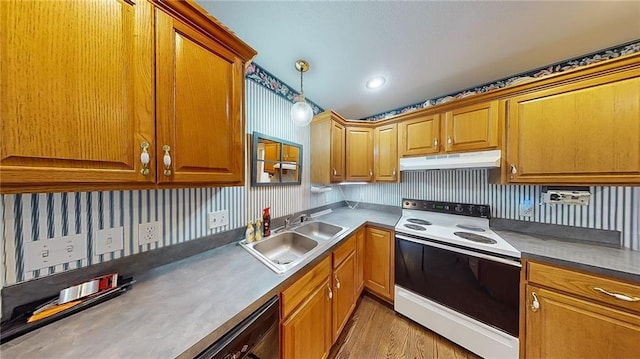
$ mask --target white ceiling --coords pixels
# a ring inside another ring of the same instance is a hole
[[[640,1],[564,2],[521,1],[493,2],[476,1],[470,2],[428,1],[409,2],[301,1],[288,2],[270,1],[225,1],[197,0],[202,6],[258,51],[255,61],[284,82],[299,91],[299,74],[293,66],[297,58],[308,59],[311,67],[304,77],[305,95],[325,109],[331,108],[348,118],[357,119],[472,87],[640,38]],[[381,74],[387,76],[387,84],[379,90],[367,90],[364,85],[368,78]]]

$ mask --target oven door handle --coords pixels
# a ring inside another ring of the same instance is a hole
[[[402,235],[396,234],[395,236],[396,238],[412,242],[423,245],[426,245],[455,252],[467,255],[485,259],[505,264],[511,265],[517,267],[522,267],[521,263],[516,261],[494,256],[489,255],[459,248],[445,245],[433,242],[407,237]]]

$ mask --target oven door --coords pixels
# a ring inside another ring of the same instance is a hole
[[[455,247],[439,242],[396,234],[395,243],[395,281],[397,285],[428,299],[509,334],[518,338],[519,298],[519,285],[521,265],[517,259],[505,258],[485,253],[478,253],[468,249]]]

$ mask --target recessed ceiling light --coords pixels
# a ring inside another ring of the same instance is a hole
[[[366,87],[369,89],[376,89],[381,87],[385,84],[386,80],[384,77],[380,76],[379,77],[375,77],[371,79],[369,79],[366,83]]]

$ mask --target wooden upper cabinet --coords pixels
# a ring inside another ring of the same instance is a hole
[[[640,183],[640,68],[632,70],[584,80],[515,97],[508,101],[508,139],[507,158],[510,174],[508,178],[510,182],[573,184],[584,183]]]
[[[157,150],[158,182],[173,182],[243,184],[244,179],[244,122],[243,107],[244,85],[244,61],[220,44],[218,40],[204,34],[161,10],[156,10],[156,44],[157,58],[156,65],[157,87]],[[168,154],[171,158],[170,172],[164,169],[163,158]]]
[[[390,124],[374,128],[374,181],[380,181],[394,182],[399,181],[399,177],[398,135],[397,124]]]
[[[439,152],[441,147],[440,132],[440,115],[436,114],[432,115],[428,115],[416,114],[399,123],[400,149],[400,157],[427,155]]]
[[[501,117],[499,114],[499,101],[491,101],[491,102],[458,108],[452,110],[445,113],[445,122],[444,126],[445,134],[443,139],[446,152],[452,152],[494,149],[498,147],[498,137],[499,121]]]
[[[0,168],[3,192],[19,191],[10,187],[70,183],[155,182],[155,170],[152,163],[149,176],[140,174],[141,143],[148,142],[151,158],[155,157],[153,47],[152,6],[144,0],[133,3],[115,0],[93,1],[34,1],[0,0],[0,119]]]
[[[333,182],[341,182],[345,180],[345,142],[346,136],[345,127],[336,119],[342,119],[339,115],[332,111],[328,110],[315,117],[311,124],[310,157],[311,155],[311,183],[327,184]]]
[[[373,131],[371,128],[357,127],[346,127],[346,181],[373,181]]]

